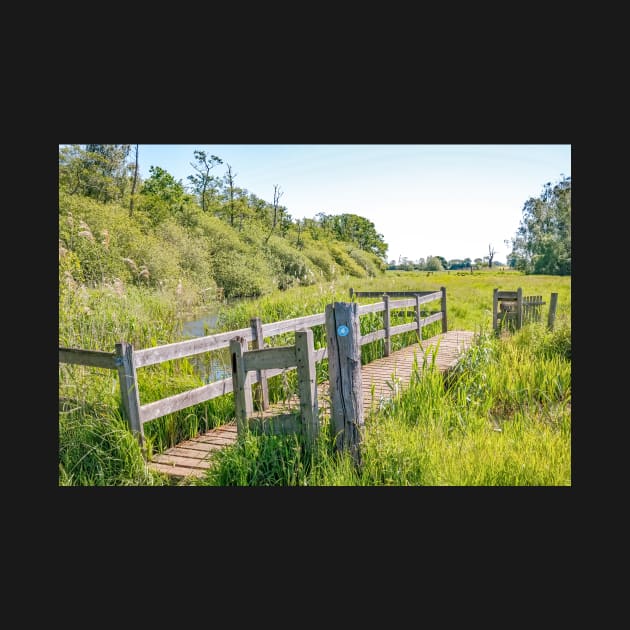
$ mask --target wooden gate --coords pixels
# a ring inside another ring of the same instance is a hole
[[[516,291],[501,291],[495,288],[493,292],[493,330],[508,329],[512,331],[520,329],[525,324],[540,321],[542,316],[542,306],[547,303],[539,296],[523,296],[520,286]],[[549,328],[553,330],[558,294],[552,292],[550,304],[548,323]]]

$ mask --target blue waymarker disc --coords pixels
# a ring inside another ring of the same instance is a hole
[[[349,332],[349,328],[345,325],[341,325],[337,328],[337,332],[339,336],[344,337],[342,336],[347,336]]]

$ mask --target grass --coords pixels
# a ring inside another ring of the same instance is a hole
[[[371,280],[350,277],[307,287],[299,287],[220,309],[219,329],[228,330],[249,326],[249,318],[259,315],[265,323],[324,311],[327,302],[348,300],[350,285],[357,291],[436,290],[447,287],[448,330],[474,330],[480,339],[447,379],[429,368],[392,402],[366,420],[360,467],[356,467],[347,455],[336,453],[326,424],[315,449],[307,452],[299,436],[243,435],[235,445],[220,450],[206,477],[194,483],[205,485],[294,486],[379,485],[571,485],[571,277],[527,276],[514,272],[489,271],[470,273],[389,272]],[[139,448],[123,422],[115,371],[60,364],[60,434],[59,439],[60,485],[161,485],[165,477],[148,472]],[[140,348],[177,341],[181,324],[169,298],[139,287],[127,287],[124,300],[113,288],[96,290],[60,292],[60,345],[110,351],[121,338]],[[525,295],[541,295],[548,302],[551,291],[559,293],[556,329],[549,333],[543,324],[531,324],[512,335],[497,337],[491,334],[492,289],[512,290],[521,286]],[[150,452],[156,452],[234,418],[233,395],[228,395],[145,424]],[[204,384],[191,362],[178,360],[138,370],[140,396],[143,404]],[[287,396],[295,387],[294,381],[271,378],[271,400]],[[362,334],[382,326],[382,314],[361,317]],[[382,355],[383,341],[363,346],[363,362]],[[393,351],[416,340],[413,332],[393,337]],[[323,326],[314,328],[315,348],[325,345]],[[437,334],[442,329],[439,322],[423,329],[423,338]],[[292,333],[265,341],[271,344],[293,343]],[[318,381],[327,378],[326,361],[318,364]],[[411,320],[411,316],[394,316],[391,325]],[[432,312],[439,309],[439,301],[425,305]]]

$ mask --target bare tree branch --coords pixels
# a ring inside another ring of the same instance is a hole
[[[276,227],[278,220],[278,204],[280,196],[282,196],[283,192],[280,192],[280,188],[279,185],[274,185],[273,206],[273,218],[272,227],[270,231],[265,240],[265,244],[267,244]]]

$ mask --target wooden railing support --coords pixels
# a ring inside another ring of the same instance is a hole
[[[259,382],[254,384],[254,397],[263,410],[267,410],[269,407],[269,399],[268,382],[265,370],[257,370],[257,381]],[[264,349],[264,339],[262,327],[262,322],[260,317],[251,318],[250,323],[254,340],[253,345],[255,349]]]
[[[383,300],[385,307],[383,313],[384,328],[385,332],[384,343],[384,356],[386,357],[390,356],[391,350],[391,324],[391,320],[390,301],[389,303],[390,298],[388,294],[383,294]]]
[[[326,305],[325,316],[329,366],[329,382],[331,402],[331,422],[337,450],[348,451],[356,464],[360,464],[360,447],[364,423],[362,397],[362,376],[361,369],[359,311],[357,302],[348,303],[337,302]]]
[[[422,340],[422,330],[421,317],[420,296],[415,294],[415,312],[417,327],[417,333],[419,341]]]
[[[243,354],[248,351],[247,340],[243,337],[236,337],[230,341],[230,349],[233,385],[238,436],[244,434],[248,426],[248,417],[253,414],[253,407],[251,387],[251,380],[248,373],[245,369],[243,359]]]
[[[124,411],[131,431],[137,438],[144,453],[145,445],[143,426],[141,419],[139,398],[136,369],[134,362],[133,350],[133,346],[126,342],[120,342],[115,345],[115,352],[116,356],[115,360],[119,377],[121,397]]]
[[[446,291],[446,287],[441,287],[442,296],[441,301],[442,323],[442,333],[446,333],[448,328],[447,325],[447,304]]]
[[[517,290],[517,330],[521,329],[523,325],[523,296],[522,289],[520,286]]]
[[[297,367],[298,388],[300,403],[300,412],[302,423],[302,429],[307,445],[311,448],[315,443],[319,434],[319,420],[317,394],[317,384],[314,351],[313,333],[311,329],[295,331],[295,352]]]
[[[548,318],[548,327],[551,331],[554,329],[556,312],[558,299],[558,293],[551,293],[549,309]]]

